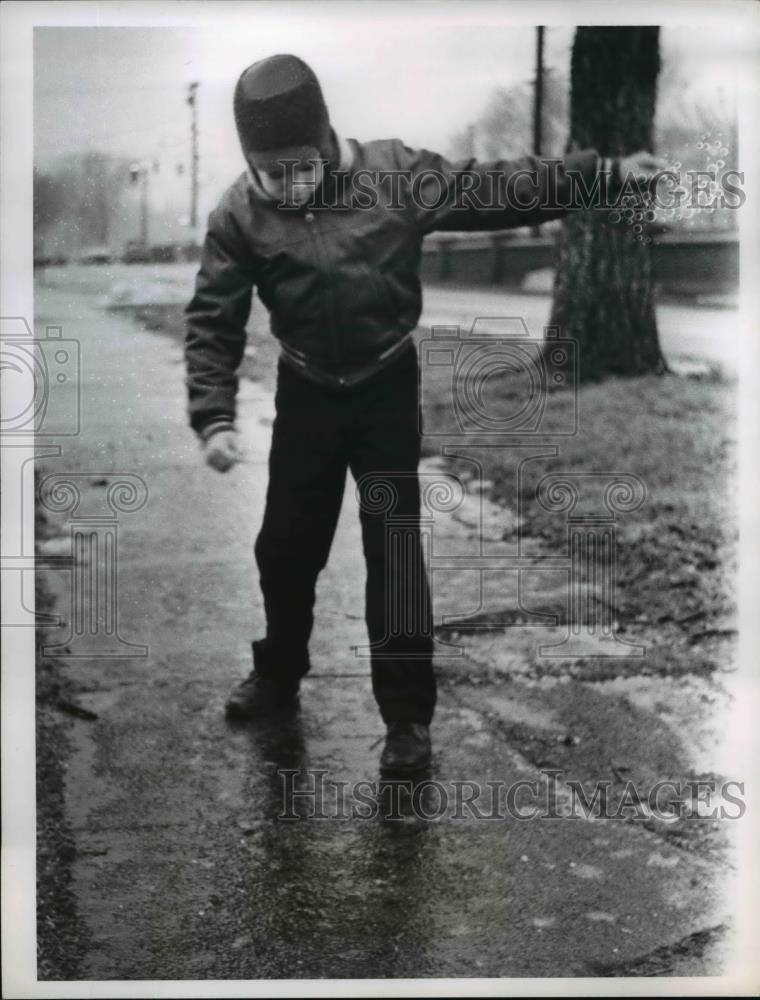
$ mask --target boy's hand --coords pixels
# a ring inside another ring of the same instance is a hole
[[[237,442],[237,432],[233,430],[224,430],[212,435],[204,445],[205,462],[217,471],[226,472],[235,464],[243,458]]]
[[[667,161],[648,152],[642,150],[628,156],[619,158],[616,162],[617,171],[620,183],[624,182],[629,178],[638,183],[648,183],[659,173],[668,169]]]

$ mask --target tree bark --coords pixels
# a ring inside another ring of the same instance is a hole
[[[577,340],[580,381],[598,380],[608,375],[633,375],[667,371],[660,347],[654,305],[651,250],[643,220],[613,223],[609,212],[594,208],[573,213],[565,219],[558,244],[551,325],[559,328],[561,336]],[[660,65],[658,27],[579,27],[576,32],[571,60],[571,96],[570,149],[594,148],[605,156],[624,156],[643,149],[651,151],[657,80]]]

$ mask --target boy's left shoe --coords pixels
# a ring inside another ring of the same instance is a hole
[[[225,705],[225,713],[230,719],[264,719],[284,710],[293,710],[298,704],[298,683],[284,685],[253,670],[246,679],[233,690]]]
[[[429,727],[422,723],[396,722],[389,724],[384,748],[380,760],[380,768],[382,772],[395,773],[412,773],[426,769],[430,764],[432,754]]]

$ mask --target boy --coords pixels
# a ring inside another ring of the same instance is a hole
[[[265,513],[255,546],[267,624],[265,637],[252,643],[254,670],[233,692],[226,705],[228,715],[258,719],[295,705],[300,680],[310,669],[308,650],[317,576],[327,562],[349,468],[358,485],[364,554],[367,568],[366,607],[373,690],[388,731],[380,763],[383,772],[413,772],[428,766],[431,754],[429,728],[436,700],[430,596],[419,536],[420,493],[417,472],[420,449],[417,354],[411,335],[421,312],[419,269],[422,239],[433,230],[493,230],[534,224],[560,216],[573,205],[572,171],[590,192],[599,174],[646,176],[657,164],[647,153],[609,164],[591,150],[574,153],[553,167],[530,157],[481,165],[473,161],[455,168],[438,154],[409,148],[397,139],[364,143],[340,138],[332,127],[317,77],[303,61],[292,55],[276,55],[253,64],[239,77],[234,98],[235,119],[247,170],[227,191],[210,217],[194,296],[187,309],[186,359],[190,422],[202,441],[207,464],[224,473],[239,459],[235,427],[236,370],[243,355],[253,287],[270,313],[272,331],[281,344]],[[403,558],[386,548],[385,520],[372,499],[378,487],[393,492],[393,515],[407,518],[409,547]]]

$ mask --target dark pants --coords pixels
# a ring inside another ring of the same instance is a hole
[[[420,491],[417,469],[420,453],[418,371],[416,351],[411,347],[389,366],[356,387],[335,388],[318,385],[280,361],[265,513],[255,549],[267,621],[266,639],[253,644],[256,669],[285,683],[294,682],[309,670],[308,642],[312,630],[316,580],[327,561],[343,499],[347,467],[358,484],[364,556],[366,563],[366,619],[370,643],[373,690],[385,722],[406,721],[429,723],[435,706],[436,688],[432,665],[432,619],[428,582],[419,538]]]

